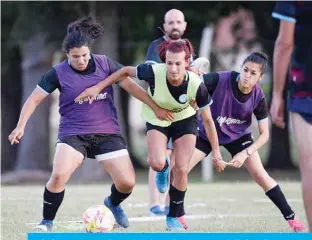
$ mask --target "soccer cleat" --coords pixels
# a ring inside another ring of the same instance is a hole
[[[184,216],[180,216],[182,217],[178,217],[178,220],[185,230],[187,230],[188,226],[187,224]]]
[[[150,208],[149,212],[149,216],[163,216],[167,214],[163,211],[161,209],[159,205],[157,205],[153,206],[152,208]]]
[[[169,177],[170,165],[170,161],[168,157],[166,157],[167,167],[160,172],[157,172],[156,175],[156,184],[157,188],[160,193],[164,193],[168,190],[169,184]]]
[[[167,229],[165,230],[170,231],[185,231],[185,229],[183,225],[181,223],[179,219],[180,218],[172,217],[168,217],[168,215],[166,219]]]
[[[113,214],[116,221],[121,227],[125,228],[129,227],[129,223],[128,219],[126,215],[122,209],[120,205],[116,206],[112,205],[111,201],[110,201],[109,197],[106,197],[104,201],[104,205],[110,209]]]
[[[289,220],[287,221],[290,226],[294,231],[295,232],[307,232],[307,231],[304,225],[299,219],[296,215],[295,218],[293,220]]]
[[[33,231],[40,232],[47,232],[52,231],[53,227],[53,221],[51,220],[45,220],[43,219],[37,226],[33,228]]]

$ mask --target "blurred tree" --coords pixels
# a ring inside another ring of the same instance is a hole
[[[22,76],[22,82],[21,103],[23,104],[32,91],[43,74],[51,68],[52,64],[52,54],[58,48],[66,32],[66,27],[69,22],[74,20],[78,17],[87,14],[88,7],[87,3],[81,2],[20,2],[16,3],[12,2],[4,2],[1,9],[12,9],[5,14],[15,20],[7,41],[18,46],[21,52],[22,64],[21,62]],[[28,180],[32,181],[42,180],[46,181],[50,174],[47,170],[50,168],[49,163],[49,101],[44,101],[38,108],[30,119],[25,130],[25,134],[21,142],[18,147],[16,163],[14,171],[2,176],[2,182],[7,183],[24,182]],[[15,119],[12,124],[17,124]],[[10,146],[4,145],[5,149]]]
[[[10,33],[17,16],[17,7],[12,4],[7,4],[3,3],[1,8],[2,12],[1,35],[1,55],[2,59],[1,64],[1,120],[1,140],[2,144],[1,149],[1,173],[9,171],[14,169],[16,161],[16,155],[17,146],[11,146],[7,138],[13,128],[14,128],[19,116],[21,100],[21,93],[22,89],[21,84],[21,71],[20,67],[21,57],[20,50],[16,44],[12,44],[10,40]]]

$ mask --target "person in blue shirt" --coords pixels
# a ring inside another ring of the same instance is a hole
[[[284,115],[284,106],[283,93],[288,73],[290,77],[290,84],[288,92],[288,109],[291,113],[291,119],[298,150],[300,171],[301,171],[303,196],[310,233],[312,230],[312,149],[312,55],[312,2],[306,1],[281,1],[277,2],[272,16],[280,20],[279,32],[275,44],[273,62],[273,75],[274,79],[273,88],[273,97],[270,111],[273,123],[278,127],[285,128]]]

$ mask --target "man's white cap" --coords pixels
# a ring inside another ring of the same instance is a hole
[[[209,72],[210,64],[209,60],[207,58],[203,57],[200,57],[196,59],[192,62],[190,67],[196,70],[197,70],[202,73],[207,73]]]

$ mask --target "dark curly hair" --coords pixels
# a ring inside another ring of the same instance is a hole
[[[87,16],[69,24],[67,29],[67,33],[63,41],[63,50],[67,53],[73,48],[78,48],[84,46],[89,46],[93,43],[91,42],[104,34],[104,30],[100,23],[98,22],[90,16]]]

